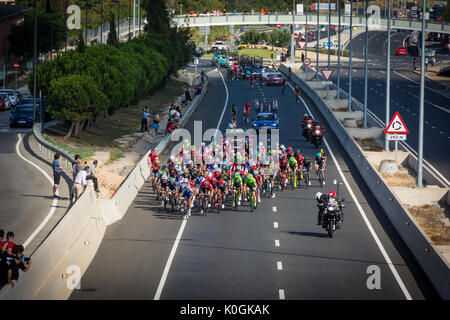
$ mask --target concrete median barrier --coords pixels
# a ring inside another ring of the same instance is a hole
[[[412,217],[393,191],[386,183],[384,179],[366,158],[364,152],[349,132],[313,88],[310,87],[307,82],[292,74],[291,79],[294,83],[299,85],[303,94],[305,94],[311,99],[328,123],[329,127],[335,134],[342,146],[354,163],[356,167],[395,228],[407,245],[417,260],[439,294],[444,299],[450,299],[450,266],[446,259],[441,255],[440,250],[433,245],[427,236],[414,221]],[[288,74],[288,68],[284,65],[280,65],[280,71],[285,74]],[[433,176],[429,169],[424,167],[424,176],[428,175]],[[410,155],[407,161],[415,161],[409,158],[415,158]]]

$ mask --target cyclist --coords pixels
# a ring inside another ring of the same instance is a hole
[[[173,179],[173,177],[169,179],[169,182],[167,188],[167,198],[169,199],[173,197],[176,194],[177,184],[174,177]]]
[[[288,161],[289,167],[289,172],[293,172],[293,176],[294,182],[293,180],[294,189],[296,186],[296,177],[297,165],[298,165],[297,161],[293,155],[290,157],[289,158],[289,163]],[[291,182],[292,184],[292,181]]]
[[[169,184],[167,175],[164,174],[161,178],[160,184],[159,185],[159,189],[161,193],[161,197],[162,201],[161,205],[163,208],[166,197],[166,195],[168,188],[168,184]]]
[[[215,202],[218,201],[219,197],[223,197],[222,198],[221,204],[222,202],[221,208],[224,209],[225,207],[224,203],[225,197],[227,193],[227,186],[224,179],[222,178],[215,180],[214,188],[215,190],[214,200]]]
[[[296,103],[297,101],[298,103],[300,96],[300,89],[298,85],[296,85],[295,90]]]
[[[300,180],[303,180],[303,173],[302,169],[304,158],[302,154],[300,149],[298,149],[294,152],[294,156],[297,161],[298,165],[298,168]]]
[[[249,122],[249,118],[251,105],[250,104],[248,101],[248,99],[244,105],[243,104],[244,108],[243,114],[244,116],[244,120],[245,122]]]
[[[281,89],[283,96],[286,88],[286,79],[284,78],[283,77]]]
[[[236,192],[238,193],[238,205],[241,205],[241,201],[242,185],[243,183],[241,175],[237,172],[236,172],[231,181],[231,186],[234,188],[236,188]],[[233,207],[235,204],[235,198],[233,193]]]
[[[188,211],[187,210],[187,215],[190,216],[191,214],[191,209],[193,197],[193,191],[190,183],[188,179],[187,178],[183,178],[180,183],[179,194],[179,202],[181,205],[182,201],[184,201],[185,206]]]
[[[254,200],[254,208],[256,209],[257,206],[256,201],[256,194],[257,182],[255,178],[254,178],[252,174],[249,174],[245,180],[245,183],[244,183],[246,190],[247,188],[249,192],[246,193],[251,195],[251,196]],[[252,203],[249,204],[252,205]]]
[[[315,162],[314,160],[315,170],[316,174],[319,175],[319,170],[322,170],[323,175],[323,179],[324,179],[323,183],[325,186],[325,166],[326,162],[321,152],[320,152],[316,154]]]
[[[232,104],[231,109],[232,119],[236,119],[237,109],[237,108],[235,104]]]
[[[202,209],[201,210],[202,215],[203,213],[203,209],[201,205],[203,201],[207,201],[206,199],[210,199],[212,191],[213,191],[213,187],[206,171],[204,175],[205,180],[200,184],[200,196],[201,194],[199,205]],[[208,208],[209,206],[210,208],[210,204],[208,200]]]
[[[308,157],[305,157],[302,164],[302,173],[303,175],[303,171],[307,172],[308,181],[308,185],[311,186],[310,172],[311,164],[311,163]]]

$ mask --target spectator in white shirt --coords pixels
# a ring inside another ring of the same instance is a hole
[[[84,191],[85,188],[87,184],[87,179],[86,181],[87,173],[87,169],[89,169],[89,166],[87,166],[81,170],[77,175],[74,182],[74,198],[75,196],[74,203],[79,198]]]

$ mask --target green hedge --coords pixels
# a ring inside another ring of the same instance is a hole
[[[125,43],[121,43],[116,47],[109,45],[94,46],[86,47],[83,53],[76,50],[61,53],[52,61],[47,61],[37,70],[37,91],[42,90],[43,95],[48,95],[49,109],[53,116],[58,119],[78,122],[89,119],[108,110],[110,112],[119,107],[128,105],[142,97],[151,93],[158,87],[169,74],[177,70],[189,61],[193,52],[191,45],[181,39],[172,39],[156,34],[147,33],[142,37],[131,40]],[[33,73],[28,80],[29,87],[33,88]]]

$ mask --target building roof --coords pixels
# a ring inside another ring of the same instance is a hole
[[[14,16],[18,14],[23,13],[31,9],[30,7],[26,7],[8,4],[5,4],[0,2],[0,20],[1,20],[5,19],[7,15],[10,17]]]

